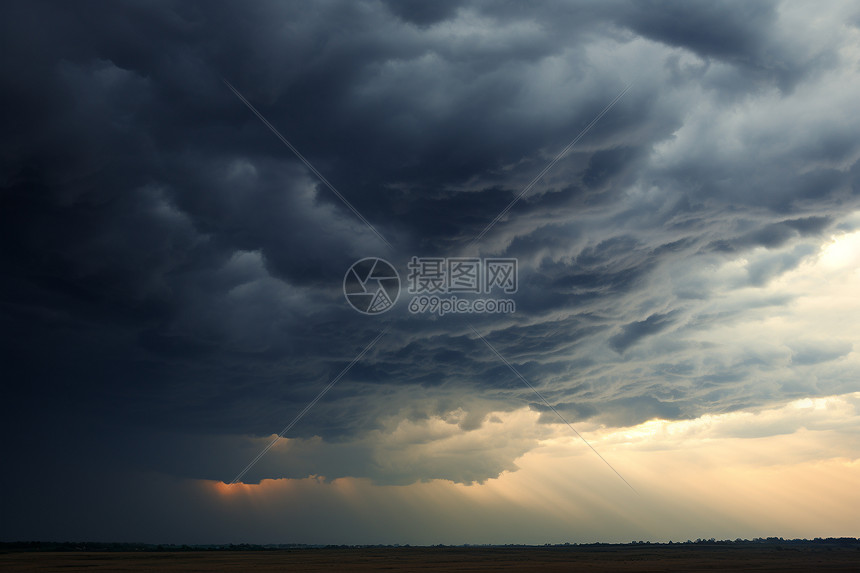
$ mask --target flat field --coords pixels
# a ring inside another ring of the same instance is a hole
[[[267,551],[96,552],[12,552],[0,554],[0,572],[96,571],[113,572],[138,571],[188,572],[215,571],[241,572],[338,571],[349,572],[372,571],[537,571],[618,572],[781,571],[860,571],[860,547],[847,547],[707,546],[664,545],[632,546],[524,547],[447,547],[309,548]]]

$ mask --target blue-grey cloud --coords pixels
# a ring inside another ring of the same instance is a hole
[[[292,468],[264,463],[248,479],[325,472],[399,483],[436,477],[468,482],[495,477],[532,445],[533,436],[500,444],[485,455],[444,457],[412,466],[367,444],[393,418],[414,423],[459,416],[453,426],[465,435],[482,429],[491,413],[541,407],[533,394],[473,336],[463,317],[412,317],[402,306],[375,320],[352,312],[340,292],[344,271],[358,258],[383,255],[403,272],[410,256],[463,256],[471,240],[629,83],[632,89],[475,247],[481,255],[517,257],[520,271],[516,314],[468,318],[554,404],[573,419],[621,427],[656,417],[683,418],[783,401],[845,387],[847,376],[787,380],[792,368],[838,363],[851,347],[811,340],[738,349],[704,335],[788,305],[792,296],[765,292],[768,286],[815,257],[822,243],[860,203],[860,146],[852,105],[834,87],[856,85],[842,30],[830,34],[796,30],[780,4],[615,3],[526,7],[481,2],[407,3],[116,4],[71,6],[47,1],[4,5],[3,36],[16,55],[5,60],[0,219],[4,379],[10,380],[4,422],[34,448],[45,438],[35,426],[61,426],[79,441],[50,447],[82,454],[89,447],[102,459],[194,477],[229,479],[242,466],[241,438],[277,432],[388,323],[392,331],[290,432],[292,437],[354,447],[350,455],[319,460],[309,453]],[[395,245],[390,251],[222,84],[226,77]],[[136,457],[121,455],[126,434],[141,446]],[[744,268],[725,270],[727,263],[747,258]],[[191,456],[194,443],[213,456]],[[158,451],[173,436],[183,445]],[[22,447],[17,460],[30,461],[30,449]]]

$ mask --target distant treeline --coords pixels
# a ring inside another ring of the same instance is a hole
[[[537,545],[521,544],[477,544],[414,546],[397,544],[391,545],[324,545],[302,544],[196,544],[190,545],[113,542],[48,542],[42,541],[0,542],[0,553],[21,552],[69,552],[73,551],[96,552],[170,552],[193,551],[261,551],[311,549],[339,549],[432,547],[441,548],[560,548],[583,547],[629,547],[645,545],[660,547],[702,545],[771,545],[777,548],[788,546],[804,546],[817,547],[826,546],[853,547],[860,550],[860,539],[850,537],[802,539],[784,539],[780,537],[726,540],[706,539],[689,540],[682,542],[657,543],[646,541],[635,541],[628,543],[566,543]]]

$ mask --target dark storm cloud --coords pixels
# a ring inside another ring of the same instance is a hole
[[[344,272],[356,258],[383,255],[403,270],[410,255],[455,256],[629,83],[635,86],[477,245],[483,255],[516,256],[521,268],[515,316],[471,316],[481,332],[553,402],[576,418],[626,426],[653,417],[679,418],[781,399],[777,392],[751,387],[757,364],[751,357],[690,356],[703,348],[666,342],[661,335],[725,322],[772,303],[753,301],[734,309],[701,308],[722,284],[695,271],[762,247],[769,252],[724,288],[763,287],[815,252],[807,241],[823,236],[858,203],[858,141],[852,125],[817,118],[802,97],[796,103],[810,118],[802,137],[790,138],[764,120],[735,137],[720,130],[760,96],[784,102],[838,61],[838,46],[823,43],[798,51],[774,4],[618,3],[529,7],[478,2],[400,3],[393,2],[76,4],[20,2],[3,7],[4,58],[2,168],[3,362],[9,384],[6,423],[10,429],[60,425],[91,442],[101,458],[196,477],[228,479],[242,466],[237,436],[276,433],[390,321],[393,330],[289,435],[345,444],[375,435],[390,417],[416,422],[466,412],[452,424],[467,434],[483,427],[489,414],[535,404],[535,397],[474,336],[460,317],[411,317],[401,307],[376,320],[349,310],[340,291]],[[330,477],[351,473],[399,483],[436,476],[467,482],[497,475],[532,443],[513,439],[484,455],[407,468],[370,462],[372,446],[357,444],[348,462],[321,461]],[[228,79],[396,247],[389,251],[221,82]],[[312,454],[291,468],[265,464],[249,478],[314,472]],[[817,364],[838,351],[815,346],[794,353],[796,363]],[[22,439],[21,459],[47,437],[32,431]],[[711,106],[713,121],[696,123],[696,105]],[[139,456],[118,455],[132,434]],[[213,457],[189,455],[192,442]],[[218,443],[230,451],[217,460]]]
[[[609,342],[612,347],[620,353],[622,353],[631,346],[644,337],[658,333],[672,325],[672,319],[671,314],[653,314],[644,320],[631,323],[624,326],[620,333],[610,338]]]
[[[630,27],[642,35],[671,45],[687,47],[699,55],[732,58],[742,61],[758,50],[762,42],[762,36],[770,27],[776,15],[774,2],[763,2],[752,4],[737,2],[727,2],[718,4],[648,1],[633,4],[633,12],[629,15]]]
[[[827,361],[831,361],[846,355],[853,349],[853,344],[847,341],[833,340],[811,344],[807,342],[795,344],[792,348],[792,362],[796,364],[807,365],[816,364]]]
[[[790,89],[807,70],[805,62],[790,59],[778,51],[774,51],[770,33],[778,16],[776,2],[758,2],[754,3],[732,2],[713,3],[699,2],[667,2],[656,0],[644,2],[631,2],[630,10],[622,22],[635,32],[647,38],[669,45],[687,49],[707,60],[712,59],[729,63],[759,81],[776,81],[781,88]]]
[[[385,2],[386,7],[394,14],[403,20],[421,26],[427,26],[451,18],[462,3],[458,0],[442,0],[430,3],[417,0],[407,0],[403,1],[391,1]]]

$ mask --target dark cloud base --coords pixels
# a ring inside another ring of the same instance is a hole
[[[420,319],[400,309],[375,319],[359,316],[346,306],[339,288],[346,268],[364,256],[384,256],[402,268],[412,255],[455,256],[467,252],[469,242],[631,80],[635,86],[479,244],[481,254],[518,257],[521,275],[515,316],[472,316],[477,328],[562,411],[576,419],[625,426],[657,417],[679,419],[784,400],[786,395],[752,386],[749,373],[764,368],[751,359],[704,367],[678,349],[660,348],[662,334],[728,317],[696,312],[692,304],[713,297],[713,287],[667,273],[682,266],[693,270],[764,249],[741,286],[763,287],[815,254],[810,242],[829,234],[858,204],[858,137],[827,124],[775,155],[714,154],[713,138],[701,137],[675,161],[655,161],[655,149],[676,139],[693,111],[692,93],[713,103],[715,114],[767,96],[787,101],[841,63],[837,45],[804,53],[788,46],[775,4],[616,3],[531,9],[474,2],[406,3],[92,3],[10,2],[3,6],[4,62],[0,237],[4,425],[16,441],[10,459],[38,474],[91,463],[143,469],[157,467],[189,477],[225,479],[240,468],[243,451],[188,458],[188,448],[152,447],[172,440],[216,440],[276,433],[387,324],[391,331],[293,431],[291,436],[347,443],[380,428],[386,415],[420,421],[465,408],[464,432],[481,427],[489,413],[527,406],[543,411],[533,395],[472,336],[464,318]],[[226,77],[395,245],[388,251],[221,82]],[[655,77],[626,77],[624,69],[602,68],[591,47],[621,50],[634,43],[660,56]],[[511,460],[450,472],[396,475],[397,483],[436,477],[467,481],[499,475]],[[848,346],[800,344],[791,357],[796,366],[839,360]],[[638,367],[622,370],[646,349],[653,354]],[[331,472],[373,473],[358,463]]]

